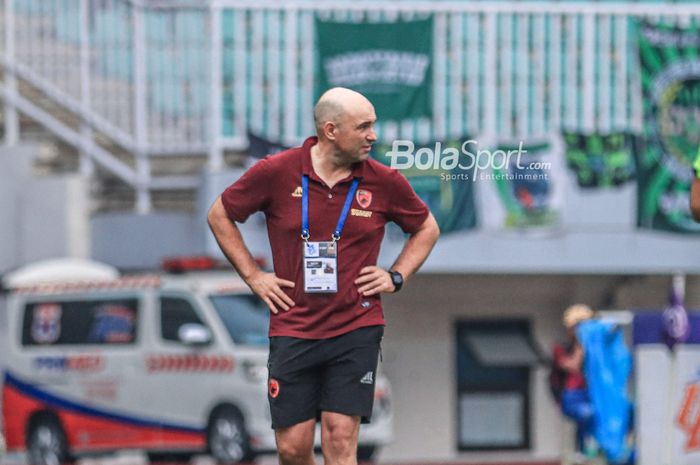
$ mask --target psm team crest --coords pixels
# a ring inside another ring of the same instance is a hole
[[[278,396],[280,391],[280,387],[279,382],[275,379],[270,379],[268,384],[268,388],[270,397],[275,398],[279,397]]]
[[[361,208],[366,209],[369,207],[372,201],[372,194],[369,190],[359,189],[356,193],[356,199]]]

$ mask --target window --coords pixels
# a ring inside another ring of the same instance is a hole
[[[183,298],[173,297],[161,297],[160,303],[161,305],[160,319],[162,339],[169,341],[181,342],[178,334],[180,327],[186,324],[198,324],[206,327],[189,301]]]
[[[269,308],[258,296],[254,295],[215,294],[210,296],[211,301],[233,341],[238,344],[253,345],[268,345]]]
[[[85,301],[48,301],[28,303],[24,310],[22,344],[26,346],[44,345],[133,344],[137,338],[138,310],[138,301],[135,297],[125,299],[100,299]]]
[[[530,409],[529,400],[530,368],[543,360],[532,341],[528,321],[471,321],[457,323],[456,332],[457,353],[458,429],[458,446],[459,450],[526,449],[530,447],[529,413]]]

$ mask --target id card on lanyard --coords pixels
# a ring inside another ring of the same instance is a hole
[[[309,241],[310,235],[308,212],[308,175],[303,175],[302,180],[302,231],[301,236],[304,241],[302,253],[302,257],[304,280],[304,291],[308,293],[338,293],[338,244],[351,204],[359,183],[359,178],[354,178],[350,187],[336,227],[330,241]]]

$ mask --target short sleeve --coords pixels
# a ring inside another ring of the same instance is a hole
[[[700,146],[693,165],[693,166],[695,173],[696,178],[700,179]]]
[[[221,197],[223,205],[228,216],[233,221],[242,223],[246,221],[250,215],[258,211],[265,211],[269,203],[271,194],[270,183],[271,179],[270,170],[270,161],[266,158],[259,161],[245,172],[240,178],[231,185],[222,193]]]
[[[425,221],[429,215],[429,210],[425,203],[420,199],[411,186],[406,178],[398,171],[392,169],[390,177],[389,190],[391,193],[389,206],[387,215],[388,219],[399,225],[404,232],[411,234],[418,230]]]

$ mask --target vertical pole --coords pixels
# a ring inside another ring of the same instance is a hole
[[[219,172],[224,168],[223,151],[221,147],[222,119],[222,40],[221,32],[222,12],[219,5],[214,4],[210,6],[211,33],[210,38],[210,46],[211,54],[210,61],[211,65],[210,72],[211,85],[210,102],[210,127],[211,135],[208,167],[210,172]]]
[[[583,52],[582,63],[583,67],[582,71],[584,77],[582,85],[582,120],[582,127],[585,132],[590,134],[595,131],[596,127],[595,98],[596,81],[595,74],[596,48],[596,33],[596,17],[591,13],[586,13],[583,18]]]
[[[134,62],[134,92],[133,119],[136,150],[136,184],[137,188],[136,211],[140,214],[148,214],[151,209],[151,197],[149,189],[150,175],[150,166],[148,156],[148,126],[146,96],[147,91],[146,84],[145,40],[144,21],[144,7],[138,4],[132,4],[133,38],[132,42]]]
[[[15,107],[7,101],[17,96],[17,82],[12,68],[15,64],[15,40],[14,7],[14,0],[6,0],[5,3],[6,8],[5,13],[5,33],[6,59],[10,66],[5,68],[5,92],[10,99],[5,99],[5,132],[4,143],[8,146],[16,145],[19,140],[19,122],[18,113]]]
[[[492,12],[485,14],[485,20],[484,29],[485,37],[484,41],[485,45],[484,58],[485,56],[484,85],[484,117],[483,130],[485,137],[490,143],[494,141],[497,134],[497,115],[496,111],[497,101],[497,52],[496,43],[497,39],[496,28],[496,14]]]
[[[83,177],[90,179],[94,174],[94,162],[92,158],[90,149],[93,143],[92,136],[92,130],[87,118],[91,111],[91,87],[90,64],[89,10],[89,4],[88,0],[80,0],[80,79],[81,101],[81,125],[80,129],[81,137],[80,160],[80,171]]]
[[[433,90],[433,98],[434,106],[432,126],[432,134],[430,134],[428,139],[442,140],[446,135],[446,115],[447,85],[446,62],[448,26],[447,15],[444,13],[439,13],[435,15],[434,26],[434,48],[433,77],[434,81]]]
[[[296,139],[298,133],[297,126],[299,109],[297,103],[297,90],[298,86],[297,71],[299,67],[298,60],[298,56],[299,38],[297,33],[298,21],[297,23],[298,10],[291,8],[286,11],[284,18],[285,26],[285,77],[284,75],[285,84],[284,121],[282,134],[284,135],[283,140],[288,142]]]

